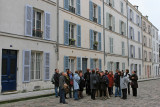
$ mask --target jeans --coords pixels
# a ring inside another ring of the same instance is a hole
[[[74,100],[78,100],[78,90],[74,90]]]
[[[60,103],[65,103],[65,90],[60,87]]]
[[[58,96],[58,92],[59,94],[58,89],[58,88],[59,87],[55,86],[55,94],[57,98]]]
[[[115,97],[119,96],[118,95],[118,93],[120,98],[121,96],[121,91],[120,87],[115,87]]]

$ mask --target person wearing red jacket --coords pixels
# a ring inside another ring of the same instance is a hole
[[[108,75],[109,82],[108,89],[110,97],[112,94],[112,89],[114,82],[114,80],[113,75],[111,70]]]

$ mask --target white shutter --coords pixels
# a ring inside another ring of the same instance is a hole
[[[33,13],[33,7],[28,5],[26,5],[25,10],[25,35],[28,36],[32,36],[32,27],[33,23],[32,25]]]
[[[28,51],[24,50],[23,53],[23,82],[30,82],[30,73],[31,59],[31,51]]]
[[[50,80],[50,53],[44,53],[44,80]]]
[[[44,35],[44,39],[50,40],[50,13],[46,12],[45,13],[45,28]]]

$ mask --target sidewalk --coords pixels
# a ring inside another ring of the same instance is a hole
[[[22,100],[31,99],[43,97],[48,96],[50,96],[54,94],[54,89],[49,89],[51,90],[46,90],[36,91],[24,93],[20,93],[12,94],[5,95],[1,94],[0,97],[0,105],[2,103],[6,103],[18,101]],[[160,77],[156,78],[145,79],[137,80],[140,82],[153,80],[160,79]]]

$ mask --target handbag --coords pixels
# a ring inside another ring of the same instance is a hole
[[[69,86],[65,83],[63,86],[66,94],[69,93]]]

